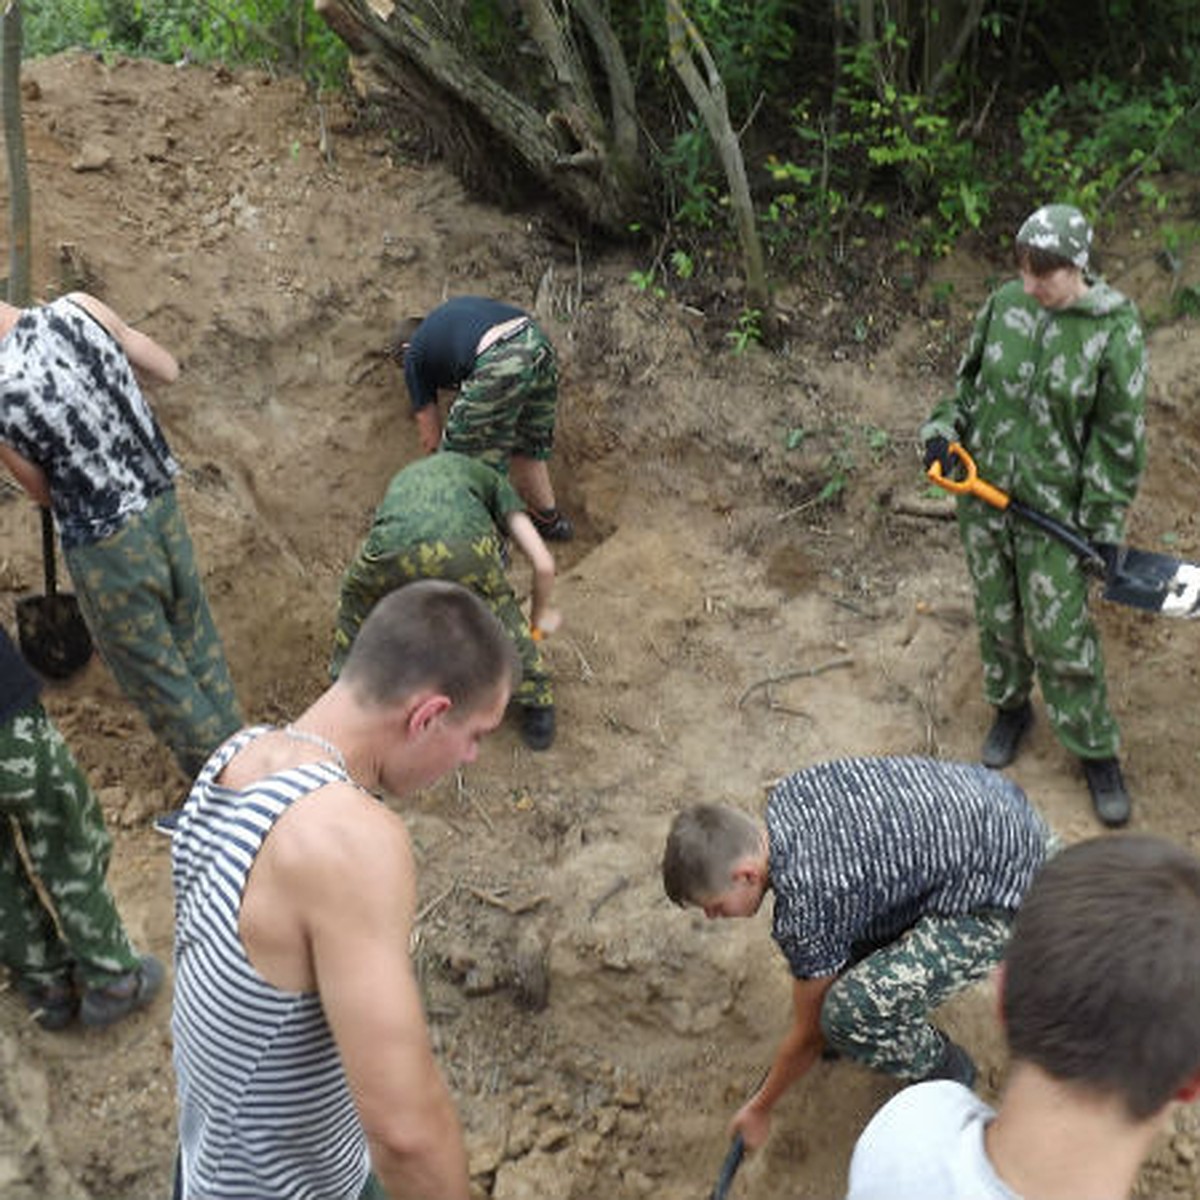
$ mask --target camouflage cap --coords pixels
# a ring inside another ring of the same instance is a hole
[[[1019,229],[1016,239],[1018,243],[1038,248],[1060,257],[1081,268],[1087,268],[1093,233],[1092,228],[1080,210],[1071,205],[1052,204],[1041,207],[1029,216]]]

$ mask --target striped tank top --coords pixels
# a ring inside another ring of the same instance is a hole
[[[349,781],[343,768],[331,760],[305,764],[266,777],[244,791],[234,791],[214,781],[234,755],[270,727],[244,729],[209,759],[192,789],[171,843],[176,922],[172,1027],[185,1200],[353,1200],[363,1190],[369,1171],[367,1144],[346,1081],[339,1054],[316,992],[285,992],[266,982],[248,961],[237,927],[248,874],[275,821],[298,799],[330,783]]]

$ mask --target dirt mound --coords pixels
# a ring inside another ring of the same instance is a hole
[[[43,297],[84,285],[178,353],[184,375],[154,400],[185,471],[180,491],[241,698],[254,720],[293,712],[323,686],[339,577],[392,473],[418,452],[397,374],[380,353],[395,319],[468,290],[535,307],[559,348],[565,373],[555,483],[581,534],[559,553],[564,632],[548,643],[559,691],[561,736],[549,754],[530,755],[510,727],[497,734],[475,767],[405,805],[423,870],[417,957],[437,1044],[463,1113],[480,1196],[683,1200],[709,1191],[724,1153],[726,1120],[757,1079],[788,1019],[791,987],[765,921],[708,924],[667,904],[657,874],[668,816],[685,800],[761,801],[772,780],[821,756],[914,751],[973,757],[985,724],[967,581],[952,527],[930,505],[915,465],[914,428],[948,380],[965,324],[996,266],[963,258],[943,264],[915,296],[880,286],[868,298],[785,292],[792,342],[782,354],[731,354],[704,315],[635,291],[626,280],[637,262],[562,244],[534,223],[474,205],[439,167],[406,162],[353,114],[262,74],[98,60],[78,54],[26,65],[25,115],[35,212],[35,286]],[[15,998],[0,1003],[0,1197],[157,1200],[166,1193],[175,1139],[167,1004],[107,1032],[48,1036],[30,1025]],[[99,664],[46,701],[101,795],[118,841],[111,880],[134,936],[150,951],[171,954],[169,857],[147,818],[177,800],[183,782]],[[1100,615],[1139,825],[1196,843],[1198,627],[1107,608]],[[852,1140],[893,1085],[849,1066],[823,1064],[781,1106],[770,1145],[744,1167],[736,1188],[761,1200],[838,1197]],[[1200,559],[1194,492],[1200,468],[1200,431],[1189,327],[1154,335],[1150,473],[1131,526],[1134,542]],[[1014,774],[1068,838],[1096,833],[1080,776],[1041,719]],[[0,608],[9,622],[16,597],[40,586],[38,521],[27,502],[0,491]],[[1196,1122],[1188,1111],[1143,1176],[1143,1195],[1195,1195]],[[987,1095],[1004,1067],[986,988],[953,1005],[946,1021],[984,1064]],[[1143,239],[1108,258],[1109,278],[1152,308],[1168,288]],[[863,310],[892,296],[872,337],[858,337]]]

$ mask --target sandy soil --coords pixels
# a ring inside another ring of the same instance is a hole
[[[25,116],[35,209],[35,286],[42,297],[83,285],[177,352],[185,372],[155,403],[185,472],[180,491],[244,707],[255,720],[293,713],[322,687],[338,578],[392,472],[417,453],[397,373],[379,354],[392,320],[468,290],[537,307],[565,366],[555,481],[581,535],[558,555],[565,630],[548,645],[559,687],[561,735],[550,753],[532,756],[506,726],[469,770],[403,805],[420,851],[422,906],[417,955],[439,1051],[461,1107],[479,1196],[683,1200],[709,1194],[727,1145],[726,1120],[764,1068],[788,1018],[789,977],[768,936],[768,918],[709,924],[668,904],[657,875],[663,833],[679,804],[701,799],[760,804],[772,780],[818,758],[879,751],[973,757],[986,724],[967,584],[954,530],[916,467],[915,426],[950,378],[967,319],[1003,265],[963,252],[906,292],[880,263],[860,263],[858,290],[790,287],[779,295],[790,339],[781,353],[730,353],[713,296],[684,305],[637,292],[626,277],[645,261],[564,242],[537,220],[476,205],[438,166],[409,162],[335,105],[320,111],[299,87],[264,76],[67,56],[26,66]],[[0,994],[0,1196],[7,1200],[159,1200],[167,1194],[174,1128],[167,1001],[106,1033],[48,1035],[30,1024],[15,997]],[[1200,846],[1194,779],[1200,758],[1199,627],[1100,605],[1111,686],[1138,808],[1134,824]],[[168,959],[172,924],[168,855],[148,819],[178,798],[184,784],[98,662],[46,702],[100,793],[117,842],[111,881],[136,940]],[[770,1144],[741,1169],[734,1194],[756,1200],[838,1197],[854,1136],[894,1085],[848,1065],[821,1066],[781,1104]],[[1151,470],[1132,519],[1131,541],[1200,559],[1196,506],[1200,445],[1193,325],[1163,324],[1152,336]],[[1079,772],[1041,719],[1013,773],[1069,839],[1097,834]],[[0,616],[40,584],[38,519],[22,497],[0,490]],[[1163,311],[1172,280],[1155,261],[1155,229],[1130,222],[1105,271],[1150,313]],[[1178,1115],[1139,1184],[1143,1197],[1197,1195],[1197,1118],[1191,1110]],[[984,1095],[994,1095],[1005,1066],[986,987],[949,1006],[944,1021],[984,1064]],[[845,482],[832,506],[816,500],[829,479]]]

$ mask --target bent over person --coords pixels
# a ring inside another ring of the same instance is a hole
[[[553,450],[559,377],[554,349],[535,319],[517,307],[481,297],[465,296],[449,299],[425,316],[402,320],[392,335],[391,354],[402,367],[422,447],[429,454],[441,447],[477,457],[503,473],[510,473],[542,538],[569,541],[574,533],[570,520],[558,511],[547,463]],[[439,390],[456,390],[443,427],[438,406]]]
[[[752,1150],[766,1141],[772,1109],[789,1086],[808,1072],[825,1050],[904,1080],[955,1079],[970,1088],[977,1070],[969,1054],[929,1021],[928,1012],[990,971],[1000,959],[1015,912],[1035,872],[1047,856],[1051,832],[1017,785],[984,767],[912,757],[841,759],[807,768],[780,782],[770,794],[764,819],[727,806],[699,805],[678,814],[670,828],[662,864],[665,891],[673,903],[700,907],[709,918],[753,917],[769,891],[773,897],[773,937],[793,973],[793,1021],[763,1083],[732,1120],[733,1128]]]
[[[98,801],[67,745],[40,703],[41,684],[5,630],[0,627],[0,959],[40,1027],[58,1032],[78,1020],[86,1027],[105,1027],[150,1004],[165,980],[163,965],[153,955],[139,955],[132,945],[106,882],[112,842]]]
[[[174,481],[179,469],[134,374],[162,383],[176,380],[179,367],[171,354],[92,295],[77,292],[45,305],[22,310],[0,302],[0,459],[37,503],[52,509],[79,604],[94,641],[121,688],[172,753],[189,782],[221,740],[240,726],[241,719],[228,669],[196,565],[191,540],[176,499]]]
[[[875,1115],[854,1147],[847,1200],[1123,1200],[1132,1194],[1138,1172],[1177,1103],[1193,1103],[1200,1094],[1200,863],[1189,850],[1156,836],[1121,835],[1094,839],[1066,848],[1040,871],[1021,906],[999,978],[1001,1014],[1012,1063],[997,1112],[959,1084],[944,1081],[904,1089]]]
[[[1137,310],[1128,298],[1089,272],[1092,229],[1078,208],[1054,203],[1037,210],[1019,227],[1015,255],[1021,277],[998,287],[980,310],[959,368],[956,393],[938,405],[922,429],[926,469],[936,460],[951,474],[950,442],[960,442],[976,461],[980,474],[1016,499],[1074,529],[1097,546],[1110,572],[1116,568],[1126,519],[1145,465],[1144,401],[1147,377],[1145,344]],[[1036,672],[1048,715],[1059,741],[1080,759],[1097,817],[1108,826],[1122,826],[1131,816],[1131,803],[1120,767],[1118,727],[1109,709],[1101,644],[1088,609],[1088,577],[1076,553],[1028,521],[967,495],[957,501],[958,524],[974,589],[985,698],[997,711],[981,750],[984,764],[998,769],[1011,763],[1034,716],[1030,698]]]
[[[181,1147],[175,1195],[186,1200],[233,1195],[265,1200],[468,1200],[469,1184],[462,1134],[450,1094],[434,1057],[409,950],[417,896],[415,854],[403,820],[376,797],[380,790],[401,798],[476,758],[481,740],[501,721],[520,665],[504,628],[475,595],[453,583],[421,580],[383,597],[362,627],[338,679],[290,725],[245,729],[218,749],[203,769],[183,809],[171,847],[176,920],[173,1032]]]
[[[508,479],[478,461],[450,450],[411,463],[393,477],[369,533],[342,580],[330,674],[336,679],[364,619],[383,595],[423,577],[447,579],[464,585],[481,598],[502,622],[520,653],[524,675],[512,698],[519,712],[522,739],[532,750],[543,751],[552,744],[557,729],[553,685],[538,643],[559,626],[559,613],[549,605],[556,575],[553,558]],[[531,616],[524,616],[504,569],[504,542],[509,533],[532,567]]]

